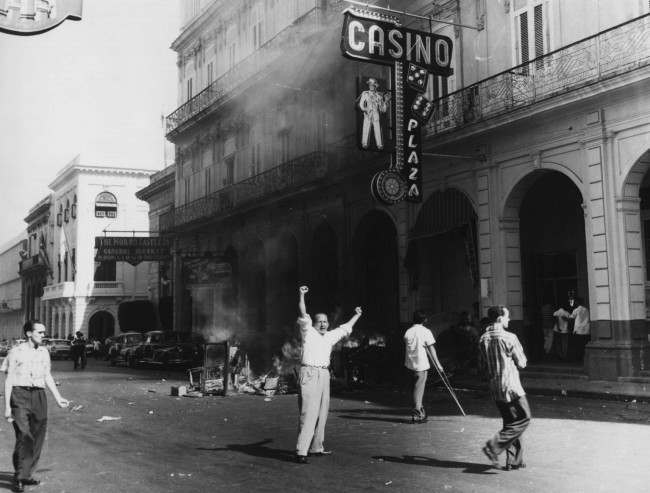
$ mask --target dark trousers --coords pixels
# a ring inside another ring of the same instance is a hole
[[[530,409],[525,395],[511,402],[495,401],[503,419],[503,428],[487,443],[494,453],[498,455],[505,450],[507,454],[506,465],[519,466],[523,463],[523,449],[521,440],[521,436],[529,425],[531,417]]]
[[[16,478],[22,480],[31,478],[40,457],[42,448],[46,433],[47,419],[47,401],[45,390],[40,388],[12,387],[10,404],[12,409],[13,424],[16,440],[13,456],[13,462]]]
[[[73,347],[72,354],[74,362],[74,369],[78,369],[80,366],[82,370],[86,367],[87,361],[87,356],[85,351],[85,347]]]

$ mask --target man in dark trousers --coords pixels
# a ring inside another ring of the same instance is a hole
[[[65,408],[70,403],[61,396],[51,375],[51,364],[49,352],[41,343],[45,332],[45,326],[37,321],[27,321],[22,328],[27,341],[9,351],[1,370],[6,373],[5,384],[5,418],[13,424],[16,440],[13,456],[13,464],[15,471],[13,491],[22,492],[25,485],[37,485],[41,482],[32,476],[38,462],[46,433],[47,415],[47,402],[45,387],[50,390],[59,406]]]
[[[87,363],[86,346],[86,339],[81,331],[77,331],[75,337],[72,342],[71,347],[71,351],[74,362],[74,369],[76,370],[80,367],[82,370],[85,369]]]
[[[487,314],[490,324],[480,339],[479,344],[480,363],[489,380],[489,388],[503,419],[503,428],[490,440],[486,443],[482,450],[496,468],[498,464],[498,455],[505,451],[507,452],[505,470],[524,468],[521,436],[529,425],[531,417],[530,409],[519,376],[519,369],[525,368],[527,360],[517,336],[505,330],[509,323],[509,310],[503,306],[489,307]]]

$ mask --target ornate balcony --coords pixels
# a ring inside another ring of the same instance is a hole
[[[120,281],[95,281],[89,284],[88,296],[124,296],[124,283]]]
[[[438,99],[433,116],[426,129],[428,135],[438,135],[456,130],[466,125],[483,121],[582,87],[619,76],[650,64],[650,14],[646,14],[518,66]]]
[[[300,45],[302,37],[301,33],[313,32],[313,24],[318,21],[318,13],[322,7],[316,6],[268,41],[199,93],[166,117],[166,136],[171,140],[175,134],[182,130],[184,124],[200,120],[204,116],[213,111],[230,98],[268,76],[270,70],[279,59],[286,58],[288,49]]]
[[[44,292],[42,300],[49,300],[53,299],[73,297],[75,289],[75,282],[63,282],[59,283],[50,285],[44,287]]]
[[[172,211],[161,215],[159,221],[160,232],[169,232],[174,229],[199,221],[217,217],[230,213],[233,209],[252,204],[261,199],[269,199],[280,194],[289,194],[298,190],[302,187],[322,179],[332,173],[336,167],[336,160],[323,152],[314,152],[284,163],[276,167],[223,188],[215,193],[176,208]]]

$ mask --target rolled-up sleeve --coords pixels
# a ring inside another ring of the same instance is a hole
[[[525,368],[527,364],[527,359],[524,352],[519,340],[515,337],[512,343],[512,357],[514,361],[518,368]]]
[[[326,335],[332,345],[336,344],[338,342],[342,339],[349,336],[352,331],[352,325],[346,323],[333,330],[329,331]]]
[[[298,317],[297,321],[300,331],[302,334],[306,333],[308,329],[312,326],[312,321],[311,317],[307,314],[308,315]]]

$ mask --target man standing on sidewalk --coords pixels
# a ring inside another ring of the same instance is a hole
[[[328,331],[329,326],[328,317],[323,313],[316,313],[313,323],[306,309],[305,296],[309,290],[307,286],[300,286],[299,291],[299,308],[300,316],[298,320],[302,342],[302,353],[299,380],[301,401],[300,418],[300,429],[296,446],[296,462],[306,465],[308,452],[313,455],[329,455],[332,451],[326,451],[323,446],[325,430],[325,426],[329,410],[330,390],[330,377],[329,366],[332,347],[341,339],[350,335],[354,325],[363,312],[360,307],[355,307],[355,313],[349,321],[336,329]]]
[[[37,321],[29,321],[24,324],[23,331],[27,341],[12,349],[8,354],[2,368],[6,372],[5,385],[5,418],[13,424],[16,440],[13,456],[15,475],[13,491],[22,492],[25,485],[37,485],[41,482],[32,476],[38,462],[45,437],[47,420],[47,400],[44,387],[49,388],[60,407],[65,408],[70,403],[61,396],[51,375],[51,365],[49,351],[41,345],[46,326]]]
[[[430,367],[429,360],[427,356],[426,348],[428,347],[434,359],[433,363],[437,366],[438,371],[442,374],[443,370],[439,361],[434,347],[435,339],[431,331],[424,324],[428,321],[425,312],[421,310],[416,310],[413,315],[413,325],[408,329],[404,335],[405,349],[405,365],[413,374],[413,399],[414,407],[412,413],[412,423],[422,423],[426,421],[426,414],[423,404],[423,399],[428,373]]]
[[[490,323],[479,342],[481,366],[486,373],[489,381],[489,388],[503,419],[503,428],[490,440],[486,443],[482,450],[496,467],[498,463],[498,455],[505,450],[507,453],[505,470],[524,468],[521,436],[529,425],[531,416],[526,396],[520,381],[518,369],[525,368],[527,360],[517,336],[505,330],[509,322],[509,310],[503,306],[489,307],[487,314]]]

